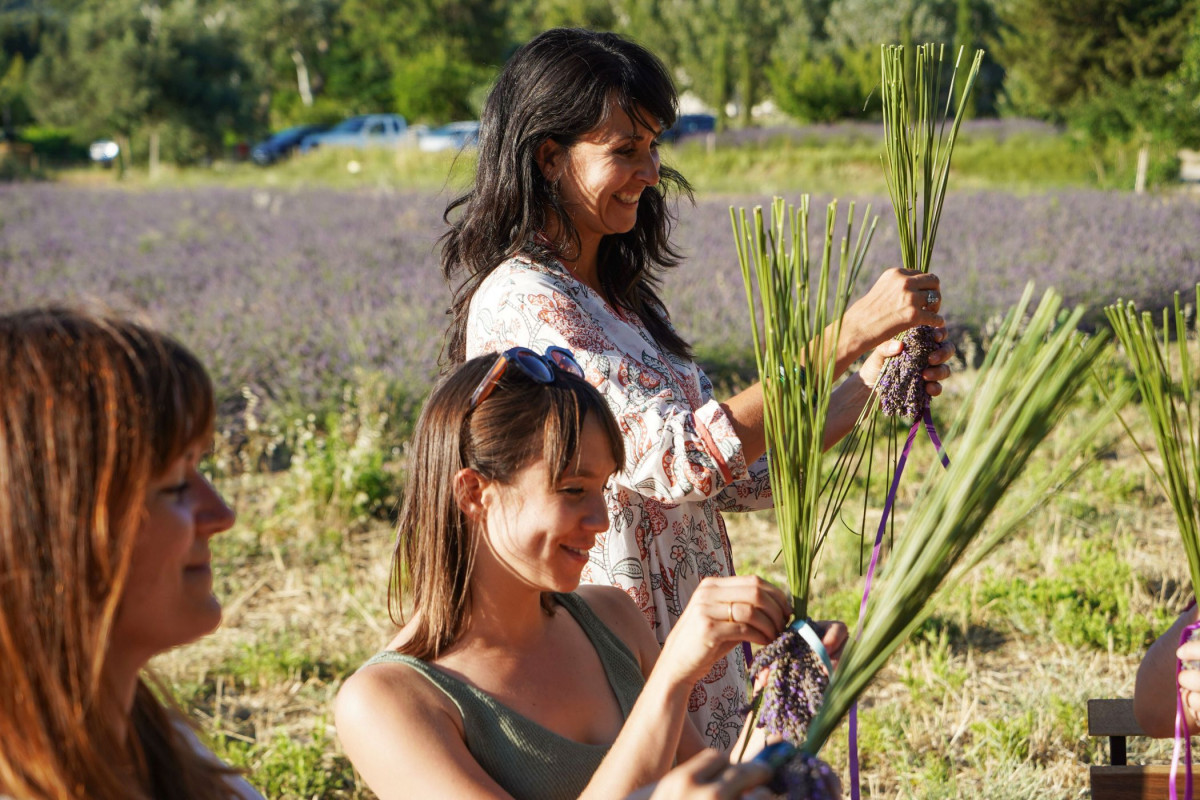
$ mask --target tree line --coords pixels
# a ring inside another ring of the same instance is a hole
[[[110,136],[180,163],[214,157],[230,144],[288,125],[333,120],[355,113],[390,111],[430,124],[475,117],[493,77],[514,49],[545,28],[566,24],[618,31],[643,43],[665,60],[680,86],[717,114],[723,127],[750,125],[754,109],[768,102],[797,121],[817,122],[878,117],[879,44],[934,42],[988,51],[970,114],[1029,116],[1076,128],[1094,142],[1194,145],[1200,123],[1200,0],[0,0],[0,122],[8,139],[31,127],[64,131],[80,140]]]

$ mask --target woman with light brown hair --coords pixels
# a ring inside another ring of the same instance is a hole
[[[257,798],[258,794],[199,744],[188,724],[151,689],[143,670],[152,656],[211,632],[220,622],[221,606],[213,594],[209,539],[232,526],[234,514],[198,469],[200,458],[210,445],[214,415],[213,387],[200,361],[172,339],[126,321],[52,308],[0,315],[0,676],[0,796],[19,798]]]
[[[569,351],[516,349],[470,360],[452,371],[429,395],[409,447],[408,483],[399,522],[389,599],[397,636],[342,685],[335,707],[337,734],[353,765],[380,799],[533,800],[640,797],[671,798],[737,797],[770,775],[712,755],[669,769],[704,752],[704,742],[686,715],[692,687],[727,651],[746,640],[765,645],[776,637],[792,614],[787,595],[759,578],[725,576],[704,581],[661,648],[628,595],[612,587],[579,584],[589,550],[609,522],[605,490],[623,460],[623,441],[616,421]],[[839,623],[828,630],[824,645],[836,655],[847,634]]]

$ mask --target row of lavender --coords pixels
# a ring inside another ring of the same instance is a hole
[[[436,249],[446,197],[425,193],[384,194],[211,189],[133,193],[23,185],[0,187],[0,310],[52,302],[96,301],[126,311],[134,310],[183,339],[209,363],[224,393],[249,384],[261,395],[311,406],[331,397],[357,366],[381,371],[422,393],[436,372],[449,292],[438,273]],[[1164,197],[1075,191],[1025,197],[1002,193],[962,194],[946,207],[934,268],[944,280],[947,314],[958,328],[977,333],[1017,298],[1027,280],[1060,288],[1069,303],[1084,302],[1096,308],[1121,296],[1154,307],[1200,280],[1200,202],[1185,196]],[[753,375],[746,302],[729,223],[728,206],[762,204],[768,197],[719,197],[681,207],[677,239],[689,258],[667,281],[665,294],[676,324],[694,341],[702,361],[745,361],[742,375]],[[885,198],[873,198],[879,226],[864,273],[869,277],[895,261],[896,233]],[[813,241],[821,241],[823,214],[814,213]]]

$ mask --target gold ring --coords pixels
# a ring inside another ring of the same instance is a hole
[[[728,621],[730,622],[734,622],[734,603],[732,600],[729,604]]]

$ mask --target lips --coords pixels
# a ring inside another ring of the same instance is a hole
[[[615,193],[614,196],[620,202],[630,205],[637,205],[640,199],[640,192],[632,194]]]
[[[572,555],[585,560],[589,558],[589,550],[572,547],[565,545],[561,545],[562,548]]]

